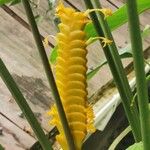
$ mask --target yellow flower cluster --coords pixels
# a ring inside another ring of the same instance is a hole
[[[60,31],[56,37],[58,48],[58,54],[55,73],[56,75],[56,82],[65,112],[67,119],[74,141],[77,150],[81,150],[82,143],[85,138],[87,133],[96,131],[93,125],[94,116],[93,112],[92,107],[87,104],[87,86],[86,79],[87,65],[86,53],[87,55],[86,44],[86,36],[84,30],[85,25],[89,22],[89,20],[86,13],[78,12],[71,8],[65,7],[61,2],[56,9],[56,14],[60,19],[61,23],[58,26]],[[53,118],[50,124],[56,125],[58,129],[60,134],[56,138],[59,143],[64,150],[68,150],[68,147],[63,129],[60,120],[55,104],[49,112],[49,116],[50,114]]]

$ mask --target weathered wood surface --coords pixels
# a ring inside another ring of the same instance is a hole
[[[23,92],[23,93],[38,119],[41,123],[44,130],[48,132],[51,128],[48,124],[49,118],[44,114],[49,108],[54,101],[50,90],[47,81],[37,50],[35,46],[33,38],[31,32],[26,29],[9,14],[0,8],[0,57],[3,59],[11,73]],[[9,139],[13,146],[15,150],[29,148],[35,141],[32,135],[34,135],[29,125],[25,119],[21,117],[21,112],[19,108],[16,104],[11,95],[2,81],[0,79],[0,112],[7,117],[7,118],[0,116],[0,122],[2,127],[6,124],[8,124],[7,129],[14,134],[21,140],[23,140],[23,143],[17,143],[15,137],[11,138],[10,135],[6,134],[2,137],[0,135],[0,142],[6,146],[10,146],[6,140]],[[99,72],[89,83],[89,91],[91,95],[94,92],[99,88],[106,83],[112,78],[108,66],[104,66]],[[101,49],[100,51],[98,43],[88,47],[88,63],[89,67],[93,67],[99,62],[104,59],[104,55]],[[53,22],[53,16],[39,24],[39,29],[42,36],[52,35],[56,35],[56,28]],[[119,48],[124,47],[129,41],[127,30],[127,24],[117,30],[113,32],[116,41]],[[23,20],[27,22],[23,7],[20,4],[15,6],[10,7],[10,9],[20,16]],[[115,0],[115,5],[112,5],[109,1],[101,0],[103,7],[110,7],[114,11],[123,4],[121,1]],[[80,10],[85,10],[84,4],[81,4],[81,0],[66,0]],[[150,19],[149,11],[142,15],[141,27],[147,24]],[[41,6],[40,11],[42,14],[47,6],[46,0],[41,0]],[[150,46],[148,39],[144,43],[145,48]],[[48,56],[50,51],[50,46],[46,49]],[[50,39],[51,44],[55,44],[54,39]],[[129,60],[125,60],[125,65],[129,64]],[[16,143],[21,145],[19,147],[16,146]],[[8,125],[14,127],[13,130]],[[52,11],[51,14],[55,14]],[[20,137],[21,134],[24,137]],[[104,97],[102,101],[103,103],[104,99]],[[8,117],[11,121],[7,119]],[[28,134],[24,132],[29,132]],[[5,150],[9,149],[9,147]]]
[[[88,62],[89,68],[91,68],[104,59],[104,56],[102,50],[101,52],[98,44],[95,44],[88,47],[89,51],[88,56]],[[127,28],[127,24],[116,31],[113,32],[114,37],[118,47],[120,48],[125,46],[129,40],[128,41]],[[54,25],[52,22],[46,21],[48,22],[44,21],[39,26],[40,31],[45,35],[45,33],[50,34],[54,34],[56,27],[54,29]],[[89,83],[91,88],[88,90],[92,92],[91,93],[97,89],[97,87],[102,85],[106,83],[111,76],[108,75],[108,78],[106,78],[103,80],[99,80],[98,86],[95,86],[95,84],[93,81]],[[23,11],[21,10],[23,10],[22,6],[18,5],[17,7],[10,7],[23,18],[26,20],[26,17]],[[75,1],[71,1],[69,2],[74,4],[73,5],[77,6],[75,7],[81,10],[85,10],[84,5],[82,1],[77,1],[77,0]],[[101,6],[105,7],[109,7],[114,11],[118,8],[114,6],[108,2],[103,0],[102,3],[103,5]],[[46,1],[43,1],[40,6],[41,7],[40,12],[43,14],[44,9],[42,8],[46,8],[43,6],[46,6]],[[106,70],[104,67],[104,72],[102,67],[101,73],[103,77],[103,72],[105,75]],[[52,21],[54,17],[52,14],[52,18],[51,16],[50,18]],[[96,77],[95,76],[95,81],[97,81]],[[125,34],[120,34],[122,32]],[[53,43],[54,41],[52,40],[51,42]],[[54,14],[53,10],[52,13],[53,14]],[[145,45],[146,46],[147,46],[146,42]],[[68,3],[69,0],[67,0]],[[47,31],[42,31],[45,30]]]
[[[0,136],[0,144],[2,144],[5,149],[6,150],[25,150],[29,149],[36,140],[27,133],[22,130],[18,127],[12,123],[6,118],[4,117],[0,114],[0,126],[2,129],[2,134]]]
[[[39,25],[39,29],[42,35],[46,36],[49,35],[55,35],[56,33],[56,25],[55,27],[53,22],[54,20],[54,15],[51,15],[51,17],[48,17],[50,18],[45,20],[40,24]],[[94,44],[89,47],[90,55],[89,57],[88,55],[89,60],[88,58],[89,64],[88,62],[89,66],[89,67],[96,64],[100,61],[98,58],[104,59],[104,56],[102,52],[99,52],[98,47],[99,49],[99,44]],[[15,7],[11,7],[13,11],[14,11],[25,20],[26,20],[26,18],[25,14],[21,5],[19,3],[19,5]],[[41,7],[41,14],[43,14],[42,12],[45,11],[46,2],[47,1],[43,0],[40,6]],[[51,43],[53,43],[55,45],[54,39],[50,38]],[[68,4],[66,3],[64,4],[68,6]],[[54,14],[54,12],[51,13]]]
[[[89,46],[88,51],[89,49],[88,60],[88,64],[89,68],[93,67],[94,66],[98,63],[104,59],[104,56],[102,51],[99,51],[99,47],[100,47],[99,43],[95,44],[93,44]],[[49,35],[55,35],[56,33],[56,27],[54,27],[54,25],[52,21],[53,21],[54,16],[52,15],[53,16],[49,19],[51,19],[51,23],[50,20],[46,20],[45,22],[45,20],[40,24],[39,25],[39,29],[42,35],[46,36]],[[27,21],[25,14],[25,11],[24,13],[23,8],[21,4],[18,4],[18,5],[10,7],[13,11],[26,21]],[[109,77],[107,78],[105,79],[107,80],[104,80],[100,81],[99,87],[100,86],[104,84],[108,81]],[[91,94],[94,90],[93,91],[94,84],[93,82],[93,85],[91,81],[91,87],[89,91],[91,91]],[[54,39],[50,38],[50,42],[55,45]],[[50,47],[49,47],[45,49],[47,50],[48,53],[49,51]],[[44,0],[41,7],[43,8],[44,3],[45,5]],[[43,11],[44,11],[44,9],[40,10]],[[66,2],[65,4],[67,5]],[[48,54],[49,56],[49,53]]]
[[[11,17],[7,14],[0,8],[0,20],[1,24],[0,31],[0,55],[3,60],[22,90],[24,95],[27,99],[30,106],[37,116],[42,125],[45,130],[49,131],[52,127],[47,124],[49,119],[46,115],[46,112],[49,108],[53,102],[51,91],[48,87],[47,82],[43,68],[37,51],[35,47],[31,32],[23,27]],[[23,130],[31,132],[33,134],[28,123],[25,118],[21,118],[20,115],[21,111],[13,99],[11,95],[6,87],[0,79],[0,112],[7,116],[11,120],[15,123]],[[17,134],[17,130],[12,131]],[[1,139],[0,142],[1,144]]]

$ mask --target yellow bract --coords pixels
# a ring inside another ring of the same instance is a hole
[[[88,132],[94,132],[95,130],[93,123],[94,119],[94,115],[92,107],[87,103],[87,82],[86,84],[87,61],[86,56],[87,52],[86,47],[87,45],[86,40],[86,36],[84,30],[85,25],[89,22],[87,15],[87,11],[86,13],[78,12],[71,8],[64,7],[61,1],[56,9],[56,14],[60,19],[61,23],[58,25],[60,32],[57,34],[56,39],[58,47],[58,55],[55,70],[56,82],[61,99],[70,129],[72,135],[75,143],[76,150],[81,150],[82,143],[86,136]],[[50,115],[54,118],[49,122],[54,125],[58,128],[60,134],[56,138],[59,143],[64,150],[69,150],[66,139],[58,113],[56,106],[54,105],[48,113]],[[100,37],[104,41],[104,45],[111,43],[110,40]],[[105,10],[106,16],[111,13]],[[45,43],[47,43],[47,39],[45,39]]]

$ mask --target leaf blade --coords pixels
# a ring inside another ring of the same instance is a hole
[[[112,14],[114,15],[108,17],[107,20],[109,26],[111,31],[115,30],[116,29],[122,25],[127,22],[127,13],[126,4],[125,4],[116,11]],[[140,14],[146,10],[150,9],[150,1],[146,0],[137,0],[138,8],[138,14]],[[86,25],[85,30],[87,37],[87,39],[91,37],[93,37],[97,36],[96,32],[92,23],[90,23]]]

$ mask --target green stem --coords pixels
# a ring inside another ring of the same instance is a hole
[[[102,14],[98,13],[98,17],[101,27],[103,31],[104,36],[107,38],[112,40],[113,42],[110,46],[109,44],[109,48],[114,61],[116,65],[116,69],[118,69],[118,72],[122,80],[123,87],[126,89],[127,96],[128,94],[129,101],[132,99],[133,95],[129,84],[126,76],[125,73],[120,57],[116,46],[115,42],[111,33],[111,31],[108,25],[106,20],[104,20],[104,18]],[[96,0],[94,0],[94,2],[97,8],[101,8],[100,2]]]
[[[127,117],[129,121],[130,122],[134,137],[137,142],[141,140],[140,125],[137,109],[135,108],[131,110],[130,109],[130,103],[133,97],[126,75],[118,53],[115,43],[112,44],[103,48],[104,52],[105,55],[109,65],[117,87],[119,91],[123,104]],[[93,12],[89,14],[92,20],[98,35],[99,36],[105,37],[109,39],[113,40],[113,38],[110,31],[106,21],[103,18],[103,16],[99,15],[100,23],[95,12]],[[88,9],[93,9],[93,6],[90,0],[84,0],[86,5]],[[102,24],[102,28],[101,26]]]
[[[136,104],[137,93],[137,91],[134,95],[130,105],[130,107],[134,107],[132,106]],[[150,79],[150,75],[149,74],[146,78],[146,82],[148,86]]]
[[[123,138],[125,138],[128,133],[131,132],[131,127],[129,126],[125,128],[120,134],[121,135],[118,135],[110,146],[108,150],[115,150],[118,144],[120,143]]]
[[[75,150],[75,147],[73,138],[71,134],[71,133],[67,120],[63,107],[58,91],[54,78],[51,67],[50,66],[45,50],[43,46],[42,40],[41,39],[40,34],[35,21],[34,18],[33,13],[32,11],[29,3],[28,0],[22,0],[22,2],[26,11],[26,14],[29,22],[31,26],[32,31],[37,47],[39,51],[39,53],[41,57],[44,68],[48,79],[49,84],[51,88],[53,95],[55,99],[58,112],[64,131],[65,135],[67,140],[68,146],[70,149],[71,150]]]
[[[132,49],[133,52],[134,64],[136,79],[137,88],[138,102],[139,109],[140,115],[141,127],[142,139],[144,147],[144,150],[149,150],[150,148],[150,117],[148,105],[148,93],[146,81],[146,77],[144,69],[144,59],[143,52],[142,41],[140,31],[139,19],[137,11],[137,5],[136,0],[127,0],[127,8],[129,24],[130,33]]]
[[[24,97],[18,87],[14,80],[7,69],[1,58],[0,59],[0,75],[3,80],[11,93],[19,106],[22,111],[26,117],[26,118],[30,124],[39,141],[42,146],[44,150],[52,150],[52,147],[49,141],[48,142],[48,138],[44,133],[44,132],[41,127],[34,115],[31,109],[27,103]]]

